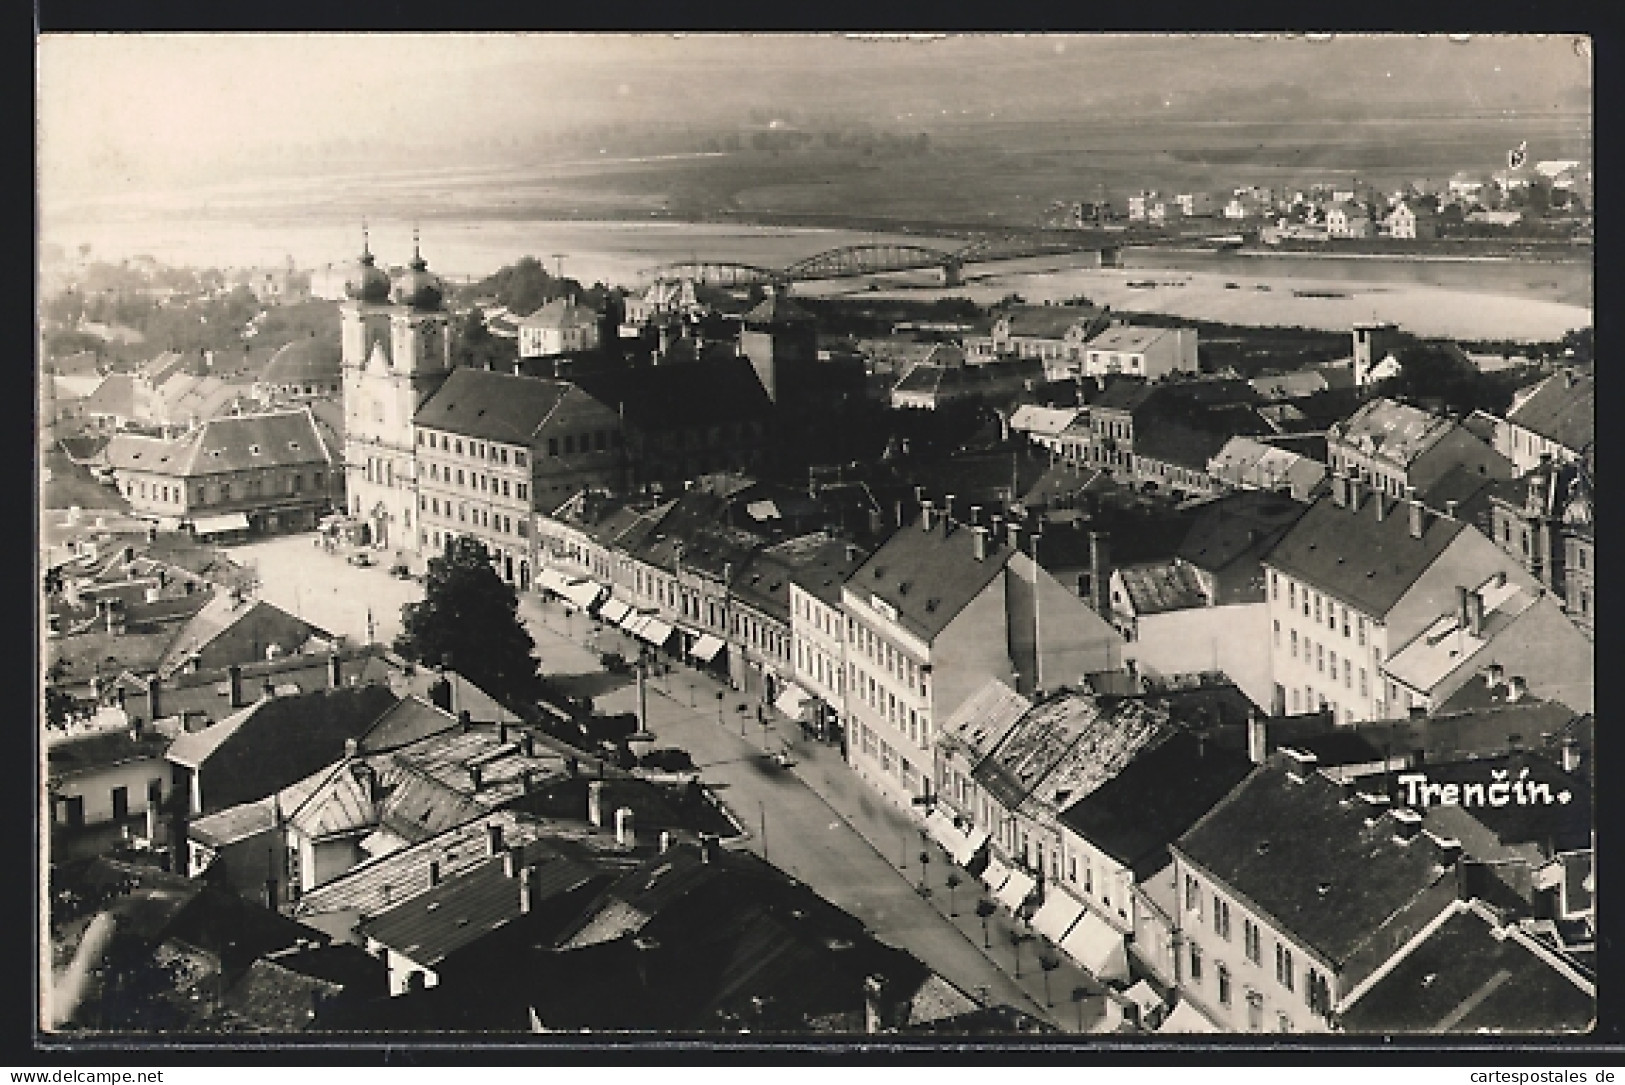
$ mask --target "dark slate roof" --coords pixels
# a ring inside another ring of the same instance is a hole
[[[1418,495],[1427,507],[1443,516],[1447,511],[1449,502],[1454,501],[1457,505],[1455,513],[1458,519],[1487,529],[1491,494],[1495,492],[1494,484],[1497,480],[1483,472],[1482,468],[1459,464],[1452,467]]]
[[[1106,309],[1094,306],[1060,306],[1029,305],[1013,307],[1005,314],[1010,321],[1011,336],[1060,339],[1074,326],[1083,325],[1086,329],[1093,328],[1108,314]]]
[[[115,766],[138,760],[161,758],[170,741],[166,736],[150,731],[143,732],[139,737],[133,737],[130,731],[121,730],[88,735],[53,743],[47,749],[49,776],[54,780],[97,769]]]
[[[1081,499],[1080,495],[1090,492],[1101,492],[1114,488],[1111,478],[1105,471],[1083,466],[1074,461],[1063,460],[1051,467],[1023,493],[1020,500],[1024,506],[1052,509],[1075,506]]]
[[[453,370],[438,390],[417,410],[413,422],[418,426],[494,441],[530,444],[572,388],[571,382],[463,367]]]
[[[1202,429],[1167,420],[1160,419],[1137,427],[1133,443],[1133,455],[1138,460],[1150,459],[1165,462],[1206,475],[1208,463],[1238,430]],[[1261,423],[1256,432],[1265,430]]]
[[[1182,560],[1208,572],[1217,572],[1239,561],[1257,562],[1307,510],[1307,506],[1283,494],[1267,491],[1245,490],[1222,496],[1198,507],[1195,520],[1178,549],[1177,556]]]
[[[1264,559],[1267,564],[1349,604],[1367,614],[1380,617],[1388,613],[1416,580],[1432,565],[1466,525],[1425,513],[1423,538],[1410,536],[1408,505],[1374,494],[1366,494],[1357,509],[1338,506],[1329,495],[1320,499],[1290,529]],[[1388,511],[1380,523],[1376,517],[1379,499]]]
[[[1519,1033],[1542,1034],[1589,1031],[1596,1017],[1595,987],[1571,966],[1515,928],[1503,928],[1493,912],[1480,902],[1457,902],[1448,918],[1405,954],[1398,964],[1341,1011],[1343,1030],[1354,1033]]]
[[[363,923],[358,932],[384,944],[418,964],[429,967],[524,914],[520,908],[520,878],[506,874],[503,857],[492,857],[470,870],[448,880]],[[585,885],[595,874],[590,867],[540,847],[531,884],[532,906]]]
[[[1089,404],[1090,410],[1134,412],[1145,406],[1157,392],[1155,387],[1143,382],[1124,379],[1109,383],[1105,390],[1091,400]]]
[[[259,379],[262,384],[272,385],[334,384],[340,382],[342,365],[341,345],[335,340],[314,336],[309,336],[288,343],[278,350],[261,372]]]
[[[702,572],[720,578],[727,574],[736,578],[752,553],[764,540],[753,534],[726,526],[727,502],[716,495],[701,491],[690,491],[685,493],[631,552],[644,561],[674,573],[681,562],[683,569]]]
[[[1529,843],[1540,845],[1544,854],[1590,848],[1592,839],[1593,803],[1591,787],[1583,780],[1566,773],[1545,757],[1526,752],[1448,762],[1427,761],[1420,769],[1431,783],[1448,784],[1491,783],[1493,774],[1505,772],[1506,780],[1545,785],[1554,802],[1511,802],[1504,806],[1474,805],[1457,807],[1452,811],[1472,818],[1491,831],[1503,845]],[[1392,797],[1397,803],[1406,804],[1409,788],[1397,785]],[[1418,812],[1431,811],[1439,807],[1417,806]]]
[[[972,530],[959,523],[946,533],[942,520],[929,532],[918,523],[899,530],[856,571],[846,586],[866,604],[873,594],[897,609],[898,624],[929,641],[939,633],[1001,573],[1012,552],[990,537],[987,559],[979,562],[973,557]]]
[[[1253,765],[1242,752],[1216,747],[1191,732],[1179,732],[1160,744],[1140,751],[1117,775],[1063,810],[1059,819],[1075,833],[1132,871],[1139,880],[1163,868],[1170,859],[1166,848],[1247,776]]]
[[[747,325],[807,323],[815,322],[815,317],[788,297],[778,294],[770,294],[745,314],[743,319]]]
[[[610,408],[621,411],[628,425],[647,430],[681,429],[765,418],[772,413],[772,404],[749,358],[734,357],[680,365],[609,369],[576,375],[575,382],[582,390]]]
[[[1380,930],[1387,920],[1440,880],[1452,874],[1444,853],[1430,835],[1419,832],[1406,844],[1396,840],[1394,814],[1357,797],[1346,799],[1343,787],[1318,771],[1299,772],[1291,754],[1278,751],[1174,843],[1180,852],[1218,882],[1222,891],[1239,894],[1246,902],[1334,963],[1345,962]]]
[[[1509,413],[1508,420],[1564,447],[1580,453],[1593,446],[1595,437],[1596,403],[1594,377],[1582,374],[1558,373],[1549,378],[1514,410]]]
[[[343,986],[297,972],[270,958],[259,958],[252,963],[243,977],[226,994],[222,1001],[223,1008],[231,1014],[230,1023],[237,1030],[282,1034],[296,1033],[311,1027],[317,1015],[317,1006],[342,994]],[[383,962],[375,962],[383,969]]]
[[[1147,615],[1207,606],[1207,600],[1197,573],[1188,565],[1175,561],[1121,566],[1116,571],[1136,614]]]
[[[844,540],[821,534],[815,534],[787,541],[767,551],[788,561],[791,581],[829,606],[840,607],[841,588],[868,556],[864,550]]]
[[[287,466],[321,466],[333,463],[333,457],[307,409],[211,418],[188,436],[170,442],[126,434],[116,435],[107,447],[107,460],[113,468],[187,477]]]
[[[258,799],[306,776],[343,755],[345,739],[360,738],[381,714],[397,701],[396,695],[385,686],[368,685],[262,700],[204,730],[179,736],[167,754],[177,764],[202,767],[205,810],[212,811]]]

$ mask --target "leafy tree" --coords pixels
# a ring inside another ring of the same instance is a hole
[[[65,727],[73,708],[73,699],[62,684],[67,672],[67,663],[63,660],[59,659],[52,663],[46,674],[47,681],[45,692],[45,707],[48,725],[58,728]]]
[[[393,646],[404,657],[433,666],[451,660],[457,671],[498,699],[515,705],[534,699],[539,689],[538,661],[533,654],[535,643],[518,618],[516,589],[502,581],[492,567],[489,552],[480,541],[466,536],[449,541],[443,554],[428,562],[424,600],[403,606],[403,630]]]

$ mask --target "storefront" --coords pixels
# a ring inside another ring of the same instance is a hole
[[[236,512],[216,516],[195,518],[192,523],[193,535],[199,539],[217,543],[228,543],[246,541],[250,531],[250,522],[244,513]]]

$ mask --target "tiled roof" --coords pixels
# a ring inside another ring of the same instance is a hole
[[[191,617],[175,636],[159,665],[159,674],[166,679],[179,670],[194,653],[202,651],[239,623],[250,618],[265,631],[261,634],[267,642],[283,642],[284,649],[291,655],[313,637],[332,643],[335,635],[313,625],[262,599],[234,600],[229,592],[219,591]],[[240,663],[255,662],[243,658]]]
[[[1077,408],[1054,408],[1023,404],[1010,415],[1009,426],[1012,431],[1033,433],[1048,436],[1056,436],[1065,430],[1085,412]]]
[[[1162,339],[1172,334],[1174,329],[1118,325],[1103,331],[1088,341],[1087,348],[1091,350],[1103,350],[1123,352],[1140,352],[1150,349]]]
[[[1076,462],[1063,460],[1051,467],[1021,495],[1021,504],[1030,507],[1043,507],[1047,510],[1074,506],[1079,503],[1076,499],[1082,494],[1104,492],[1115,488],[1110,476],[1102,470],[1087,467]]]
[[[1596,1019],[1595,985],[1515,926],[1504,926],[1483,903],[1457,901],[1426,937],[1406,950],[1395,966],[1343,1007],[1339,1018],[1344,1031],[1355,1033],[1559,1034],[1588,1032]]]
[[[1541,785],[1551,801],[1510,802],[1501,807],[1487,804],[1427,805],[1416,809],[1424,815],[1424,827],[1434,828],[1434,815],[1447,815],[1441,825],[1459,818],[1470,818],[1489,831],[1500,846],[1533,845],[1542,857],[1591,847],[1594,822],[1593,790],[1583,779],[1565,772],[1545,756],[1527,751],[1451,762],[1428,762],[1418,768],[1431,784],[1488,784],[1499,778],[1522,782],[1525,789]],[[1439,832],[1441,836],[1462,839],[1468,856],[1488,860],[1504,857],[1496,854],[1476,855],[1465,833]],[[1395,783],[1393,797],[1398,803],[1409,804],[1409,787],[1402,780]]]
[[[1596,407],[1595,384],[1593,377],[1581,374],[1558,373],[1547,379],[1507,416],[1509,421],[1574,452],[1583,452],[1592,447],[1595,437]]]
[[[1140,880],[1162,869],[1168,861],[1167,846],[1189,828],[1248,775],[1253,765],[1240,751],[1219,748],[1190,732],[1180,731],[1156,746],[1141,749],[1119,773],[1061,811],[1060,821],[1086,841],[1131,870]]]
[[[1134,436],[1133,453],[1136,460],[1152,460],[1164,462],[1192,471],[1205,474],[1209,461],[1228,441],[1232,432],[1196,428],[1168,420],[1161,420],[1138,428]]]
[[[1365,452],[1377,454],[1398,465],[1408,465],[1447,435],[1455,426],[1455,422],[1420,409],[1385,398],[1377,398],[1365,404],[1346,420],[1330,427],[1329,437],[1339,439]]]
[[[842,587],[868,556],[864,550],[846,541],[820,533],[793,539],[770,548],[768,552],[790,558],[790,579],[798,586],[828,605],[839,607]]]
[[[1132,413],[1142,407],[1153,398],[1156,388],[1142,381],[1132,380],[1120,380],[1110,383],[1099,395],[1090,401],[1090,411],[1104,410],[1128,412]]]
[[[165,755],[171,762],[203,772],[204,807],[209,812],[262,797],[307,775],[343,754],[345,739],[359,738],[396,698],[386,687],[372,685],[281,697],[266,698],[201,731],[180,735]]]
[[[1012,552],[1005,544],[989,537],[987,560],[977,561],[973,555],[973,531],[958,523],[946,534],[942,520],[929,532],[917,524],[898,530],[850,579],[845,587],[867,606],[871,596],[877,596],[896,610],[898,625],[928,641],[934,638],[1001,573]]]
[[[1308,506],[1279,493],[1252,489],[1222,496],[1199,507],[1196,518],[1177,551],[1181,560],[1206,571],[1217,572],[1237,562],[1257,562],[1306,511]]]
[[[332,464],[332,456],[307,410],[301,410],[212,418],[187,436],[175,441],[157,441],[120,434],[107,447],[109,463],[116,469],[138,470],[181,477],[201,476],[273,467]]]
[[[1009,334],[1015,337],[1062,339],[1071,328],[1081,325],[1088,327],[1107,317],[1107,310],[1093,306],[1038,306],[1014,307],[1007,315],[1010,322]]]
[[[1393,916],[1446,877],[1453,877],[1451,860],[1429,834],[1418,831],[1411,840],[1400,842],[1393,813],[1357,797],[1347,797],[1342,786],[1313,768],[1303,770],[1289,752],[1276,752],[1176,842],[1175,848],[1215,880],[1220,891],[1237,894],[1271,921],[1340,967],[1373,939]]]
[[[681,429],[767,418],[772,412],[772,404],[749,358],[732,357],[680,365],[609,369],[576,375],[573,380],[581,389],[612,410],[621,411],[628,425],[650,431]]]
[[[48,773],[51,780],[63,779],[81,773],[147,759],[161,759],[170,741],[167,737],[149,730],[135,738],[127,729],[110,732],[97,733],[51,743],[47,750]]]
[[[413,423],[421,427],[502,442],[530,444],[574,387],[570,382],[459,366],[416,412]]]
[[[260,374],[259,381],[267,385],[333,384],[339,382],[341,375],[341,350],[338,342],[314,336],[291,341],[276,352]]]
[[[1419,756],[1423,763],[1502,754],[1515,747],[1544,750],[1555,758],[1561,736],[1573,730],[1578,721],[1590,719],[1557,702],[1526,698],[1514,704],[1503,701],[1460,710],[1449,703],[1426,718],[1360,722],[1346,729],[1366,738],[1373,747]],[[1468,682],[1459,695],[1486,690],[1484,682]]]
[[[1290,529],[1264,559],[1267,564],[1345,602],[1364,613],[1381,619],[1423,574],[1467,525],[1425,513],[1423,537],[1412,538],[1409,528],[1410,511],[1407,504],[1367,493],[1357,509],[1337,506],[1330,496],[1319,499]],[[1376,518],[1379,499],[1384,502],[1388,512],[1380,523]]]
[[[995,679],[990,680],[968,698],[941,726],[940,733],[951,737],[973,769],[996,748],[1009,732],[1033,706],[1033,702]]]
[[[562,329],[589,326],[598,322],[599,314],[591,308],[575,303],[573,299],[557,298],[516,322],[518,327]]]
[[[125,419],[133,419],[136,415],[136,395],[134,378],[128,373],[114,373],[109,375],[83,400],[81,411],[86,414],[110,416]]]
[[[187,827],[188,836],[210,847],[222,848],[273,829],[277,822],[277,805],[275,797],[267,797],[252,802],[236,805],[189,821]]]
[[[1163,562],[1120,566],[1115,572],[1116,578],[1120,580],[1135,614],[1141,616],[1195,608],[1205,607],[1208,601],[1196,571],[1182,561]]]
[[[522,916],[520,877],[507,875],[502,857],[492,857],[365,921],[359,929],[364,936],[375,939],[421,966],[433,967],[448,956]],[[524,862],[537,864],[531,879],[531,900],[535,904],[585,886],[596,875],[592,868],[553,852],[545,846],[524,849]]]
[[[1327,389],[1331,386],[1323,372],[1313,369],[1257,378],[1248,382],[1265,399],[1275,401],[1292,399],[1313,394]]]
[[[1095,790],[1124,767],[1141,749],[1165,740],[1175,730],[1164,707],[1138,699],[1106,701],[1087,694],[1064,692],[1030,709],[971,775],[1006,810],[1017,811],[1030,802],[1056,810]]]

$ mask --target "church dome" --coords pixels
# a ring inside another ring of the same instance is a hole
[[[443,283],[439,277],[428,271],[426,262],[420,255],[416,238],[414,236],[414,254],[407,271],[395,280],[391,294],[393,302],[421,310],[437,310],[441,308],[444,295]]]
[[[391,284],[388,274],[376,265],[365,240],[362,253],[354,263],[347,266],[344,271],[344,290],[346,297],[354,300],[373,303],[388,302]]]

